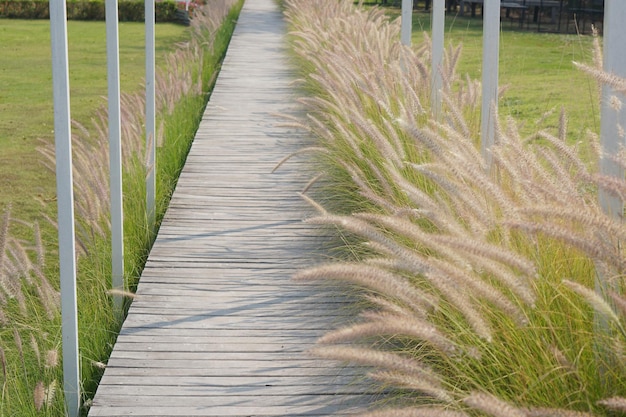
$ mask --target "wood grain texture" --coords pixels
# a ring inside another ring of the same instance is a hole
[[[246,0],[220,74],[141,279],[137,293],[113,351],[90,410],[89,416],[314,416],[357,414],[378,397],[362,369],[322,360],[308,353],[318,337],[352,317],[345,288],[331,283],[310,283],[291,280],[291,276],[300,269],[325,260],[334,230],[302,222],[314,213],[298,194],[315,173],[304,157],[296,156],[273,172],[278,161],[309,144],[305,134],[286,127],[279,115],[299,112],[292,83],[295,77],[289,65],[285,41],[285,25],[275,0]]]

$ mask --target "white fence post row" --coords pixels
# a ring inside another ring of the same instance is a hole
[[[122,168],[121,131],[120,90],[119,69],[119,42],[118,19],[118,0],[105,0],[107,58],[109,147],[110,169],[110,199],[111,221],[112,269],[112,288],[120,290],[124,289],[124,260],[123,225]],[[123,297],[119,294],[114,295],[114,308],[117,314],[121,314]]]
[[[70,108],[66,6],[66,0],[51,0],[49,5],[50,11],[50,18],[53,88],[56,173],[57,191],[60,281],[62,320],[62,346],[64,391],[68,417],[78,417],[80,405],[80,384],[76,285],[76,269],[72,159]]]
[[[443,62],[444,40],[445,18],[445,0],[433,0],[433,6],[431,30],[432,32],[432,61],[431,65],[432,69],[431,92],[431,105],[435,119],[438,120],[441,112],[441,90],[443,86],[441,69]]]
[[[156,177],[156,145],[155,124],[156,126],[155,91],[155,0],[145,0],[145,31],[146,77],[146,157],[147,166],[146,189],[146,206],[148,223],[148,227],[153,228],[155,221]]]
[[[604,60],[603,64],[604,70],[626,79],[626,55],[623,50],[626,43],[626,3],[622,0],[608,0],[605,4],[604,22],[603,29],[603,54]],[[601,123],[600,132],[602,148],[607,155],[615,155],[620,151],[620,147],[626,144],[623,131],[620,135],[619,128],[626,129],[626,97],[616,92],[610,87],[605,85],[602,90],[601,111]],[[624,202],[619,198],[600,190],[599,197],[600,202],[606,213],[619,218],[623,217]],[[625,174],[623,169],[616,163],[607,158],[602,158],[600,162],[600,169],[603,174],[614,176],[623,180]],[[612,101],[613,96],[622,102],[621,109],[613,108]]]
[[[483,157],[490,168],[492,159],[489,149],[494,144],[495,138],[495,122],[494,114],[497,108],[498,98],[499,42],[500,20],[500,0],[485,0],[483,6],[483,56],[482,79],[482,98],[481,121],[481,149]]]
[[[401,9],[401,44],[409,46],[411,45],[412,26],[412,18],[413,0],[402,0]]]

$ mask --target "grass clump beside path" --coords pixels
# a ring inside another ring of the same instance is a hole
[[[304,78],[308,115],[301,125],[319,138],[319,161],[324,180],[306,196],[320,213],[308,221],[339,230],[348,246],[343,260],[299,272],[295,279],[333,279],[353,283],[364,297],[363,313],[355,324],[334,331],[321,338],[316,354],[374,367],[369,376],[383,387],[396,389],[367,417],[398,416],[614,416],[626,411],[626,299],[623,295],[625,259],[620,243],[626,236],[626,226],[603,213],[597,202],[597,189],[619,196],[626,195],[626,182],[598,174],[594,162],[579,156],[578,132],[569,133],[567,114],[557,111],[556,123],[523,135],[514,117],[503,117],[497,128],[497,144],[491,149],[494,166],[490,169],[480,152],[477,116],[480,105],[479,83],[470,77],[460,77],[456,68],[459,51],[452,47],[445,53],[442,120],[434,120],[430,111],[430,44],[422,43],[410,48],[399,45],[399,21],[392,21],[379,9],[364,10],[348,2],[288,0],[286,12],[292,28],[292,44]],[[610,282],[601,295],[593,290],[597,272]],[[585,136],[597,160],[601,151],[593,133]],[[613,78],[614,86],[624,92],[626,81]],[[618,164],[626,166],[623,155],[617,155]]]
[[[49,263],[56,251],[54,242],[43,239],[37,222],[23,222],[15,212],[5,211],[0,224],[0,415],[41,416],[65,416],[62,388],[62,373],[59,363],[61,344],[57,266]],[[106,125],[106,107],[93,113],[93,126],[84,122],[74,124],[74,171],[79,259],[78,272],[79,339],[84,400],[92,396],[121,322],[112,309],[109,214],[108,179],[108,135]],[[232,33],[242,2],[233,0],[211,1],[211,7],[197,12],[190,28],[190,35],[165,57],[163,67],[157,73],[157,211],[157,220],[162,217],[200,120],[211,88]],[[145,213],[145,178],[148,171],[144,158],[143,115],[145,107],[143,93],[131,92],[122,96],[124,189],[125,274],[130,291],[134,286],[143,266],[156,231],[147,225]],[[49,141],[38,149],[53,170],[53,144]],[[32,233],[24,238],[18,238],[10,231],[15,224]]]

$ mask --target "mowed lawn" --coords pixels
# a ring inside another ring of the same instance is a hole
[[[11,204],[12,217],[28,221],[37,220],[43,207],[36,199],[53,200],[56,192],[54,175],[41,163],[42,159],[36,149],[42,141],[53,141],[53,111],[50,27],[48,20],[22,20],[0,19],[0,214]],[[105,22],[68,21],[68,41],[71,94],[71,113],[73,119],[89,128],[96,109],[106,104],[107,80]],[[145,49],[144,27],[142,23],[121,22],[119,26],[121,91],[134,92],[142,89],[145,70]],[[158,66],[166,51],[171,50],[176,43],[188,39],[187,29],[183,26],[172,24],[157,24],[156,29],[156,56]]]
[[[564,108],[569,116],[570,140],[583,140],[587,129],[599,132],[599,108],[597,84],[588,76],[574,67],[573,61],[591,63],[593,37],[589,35],[578,36],[574,34],[538,33],[536,24],[531,23],[520,31],[517,22],[511,23],[503,18],[500,35],[500,55],[499,84],[506,89],[499,104],[500,116],[512,116],[523,125],[522,132],[529,135],[539,127],[556,126],[560,109]],[[478,16],[474,18],[447,15],[444,38],[446,46],[462,45],[461,57],[457,68],[459,76],[463,77],[467,74],[480,81],[482,61],[482,19]],[[413,14],[413,43],[420,43],[423,39],[424,31],[430,31],[430,14],[419,11]],[[554,114],[539,126],[536,122],[547,112],[554,110]]]

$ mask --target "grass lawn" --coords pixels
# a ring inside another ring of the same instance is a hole
[[[522,132],[528,134],[536,130],[536,122],[548,111],[555,109],[554,115],[546,120],[540,127],[556,126],[559,111],[562,106],[566,109],[569,119],[571,141],[584,138],[585,130],[599,131],[598,91],[595,82],[574,67],[571,61],[590,62],[592,53],[592,37],[569,34],[538,33],[535,25],[531,24],[529,29],[520,30],[516,22],[511,25],[509,21],[503,19],[500,40],[500,57],[499,80],[501,87],[506,85],[507,89],[500,102],[500,115],[511,115],[523,124]],[[468,74],[473,78],[480,79],[482,58],[482,20],[480,16],[473,18],[454,15],[446,15],[445,44],[455,46],[462,44],[461,58],[458,67],[460,75]],[[430,14],[420,10],[413,13],[413,43],[422,42],[424,31],[430,32]],[[390,9],[391,15],[399,15],[399,9]]]
[[[39,162],[41,158],[36,149],[42,139],[48,141],[53,140],[53,118],[50,37],[49,20],[22,20],[0,19],[0,106],[0,213],[11,203],[13,217],[28,221],[37,219],[42,206],[33,198],[38,196],[45,200],[53,199],[56,193],[54,176]],[[88,127],[95,109],[105,104],[107,90],[105,22],[68,21],[68,33],[72,118]],[[133,92],[141,89],[145,72],[144,49],[144,25],[140,23],[121,22],[119,26],[121,87],[122,91]],[[162,55],[188,36],[185,27],[172,24],[159,24],[156,28],[157,66]]]

